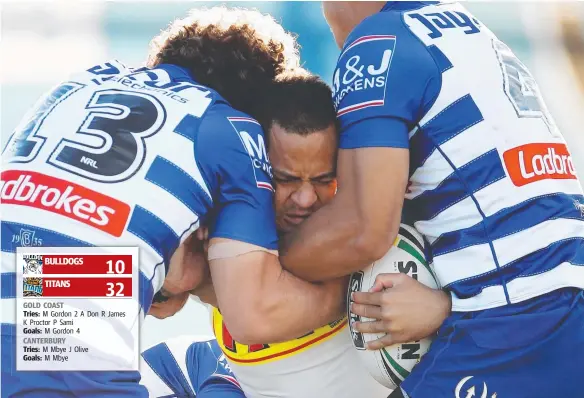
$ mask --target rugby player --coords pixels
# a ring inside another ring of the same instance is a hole
[[[268,139],[268,152],[272,168],[277,229],[280,235],[292,231],[314,212],[332,199],[336,190],[336,159],[338,140],[338,132],[330,88],[317,77],[295,73],[279,77],[269,95],[265,97],[264,116],[260,118]],[[229,328],[223,324],[220,312],[215,308],[212,318],[214,333],[247,397],[251,398],[272,397],[287,398],[310,397],[328,398],[361,396],[370,398],[387,397],[390,391],[375,381],[361,365],[347,328],[347,318],[343,316],[331,323],[323,324],[315,330],[284,342],[280,340],[258,340],[253,344],[243,345],[231,336]],[[344,302],[346,291],[338,297],[339,302]],[[264,296],[264,300],[271,300],[270,296]],[[298,307],[290,311],[303,311]]]
[[[271,162],[275,195],[276,222],[280,235],[293,230],[313,212],[332,199],[336,190],[335,167],[338,139],[335,111],[331,99],[331,89],[317,77],[298,71],[280,75],[269,94],[263,98],[262,114],[259,118],[268,138],[268,154]],[[287,398],[308,397],[328,398],[361,396],[386,398],[390,391],[373,379],[361,365],[347,328],[347,321],[345,316],[289,341],[257,341],[253,344],[243,344],[232,336],[218,309],[214,307],[212,318],[214,332],[218,343],[248,398],[271,397]],[[204,286],[200,286],[192,292],[205,302],[217,305],[211,290]],[[339,295],[338,301],[343,303],[344,297]],[[262,298],[268,301],[272,299],[269,295]],[[185,353],[176,353],[181,359]]]
[[[385,253],[394,239],[402,216],[425,236],[439,281],[451,299],[451,314],[444,322],[429,352],[393,395],[417,398],[466,397],[584,397],[581,375],[584,368],[584,219],[582,191],[566,144],[547,109],[534,78],[512,52],[490,30],[457,3],[415,2],[324,2],[324,12],[341,52],[334,74],[334,99],[341,128],[337,195],[290,234],[282,248],[281,264],[306,280],[327,280],[356,271]],[[408,277],[380,276],[375,287],[380,291],[354,295],[361,308],[352,310],[379,320],[358,325],[363,332],[390,332],[370,348],[399,342],[392,331],[411,328],[400,336],[402,341],[419,337],[418,324],[403,322],[403,303],[392,303],[392,292]],[[426,300],[439,299],[441,293],[419,287]],[[440,321],[425,327],[423,335],[440,327]]]
[[[147,390],[138,384],[139,372],[23,372],[15,370],[16,333],[15,316],[15,250],[25,242],[17,237],[26,234],[44,246],[136,246],[140,248],[140,312],[134,316],[142,318],[154,301],[162,301],[191,289],[200,282],[201,268],[181,261],[170,264],[174,252],[204,222],[211,223],[210,268],[221,308],[233,335],[241,341],[252,338],[271,340],[273,333],[293,338],[337,318],[343,309],[337,297],[344,288],[341,283],[308,284],[283,271],[278,261],[270,169],[260,124],[248,115],[254,113],[256,99],[279,73],[299,65],[295,41],[272,18],[255,12],[218,7],[207,10],[195,10],[189,17],[175,22],[154,40],[147,68],[131,69],[114,60],[84,71],[45,95],[17,128],[4,150],[1,193],[2,205],[2,396],[62,397],[147,396]],[[133,348],[122,337],[105,347],[94,341],[77,341],[106,363],[127,362],[120,354]],[[268,304],[256,296],[257,291],[273,298]],[[241,317],[240,305],[250,309]],[[271,328],[262,326],[268,318]],[[305,308],[295,313],[290,309]]]

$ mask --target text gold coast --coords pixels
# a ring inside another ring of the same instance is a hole
[[[62,309],[63,307],[63,303],[61,302],[57,303],[53,302],[45,302],[41,304],[40,302],[26,302],[24,303],[23,304],[23,308],[55,308]]]

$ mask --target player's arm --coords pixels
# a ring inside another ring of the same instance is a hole
[[[209,261],[218,304],[230,332],[237,341],[246,344],[278,342],[292,340],[341,317],[345,308],[342,298],[346,291],[346,283],[340,280],[319,284],[308,283],[283,270],[276,254],[249,246],[250,252],[233,257],[221,258]],[[211,248],[222,245],[225,249],[248,244],[228,239],[216,238],[211,240]]]
[[[292,272],[305,280],[327,280],[355,272],[383,256],[390,248],[399,228],[403,201],[408,179],[409,152],[407,148],[369,147],[371,148],[340,149],[337,168],[339,187],[335,198],[305,221],[299,228],[284,238],[282,263]],[[388,128],[399,131],[400,127],[388,122]],[[384,123],[379,123],[375,127],[382,127]],[[401,127],[402,133],[405,127]]]
[[[253,122],[234,122],[228,124],[202,125],[200,136],[196,145],[197,161],[215,193],[216,213],[210,223],[210,235],[209,254],[211,275],[219,307],[231,335],[238,341],[245,344],[278,342],[293,339],[303,335],[314,329],[341,317],[345,309],[343,302],[345,287],[342,281],[320,284],[305,282],[282,269],[277,256],[277,239],[270,177],[264,171],[269,169],[266,156],[261,154],[263,135],[259,126]],[[260,154],[253,152],[258,147]],[[212,134],[204,134],[210,129]]]
[[[436,93],[440,80],[435,63],[424,46],[405,29],[400,19],[388,24],[388,20],[377,21],[375,16],[368,19],[352,33],[340,57],[334,76],[335,99],[341,131],[338,165],[338,192],[334,199],[315,213],[282,242],[281,260],[286,269],[306,280],[326,280],[357,271],[383,256],[389,249],[398,232],[409,175],[409,133],[416,125]]]
[[[197,296],[204,302],[220,309],[232,334],[233,330],[248,329],[246,324],[230,325],[229,320],[241,321],[240,312],[243,317],[248,317],[247,311],[228,303],[251,302],[251,307],[256,309],[251,315],[261,317],[258,321],[258,325],[267,327],[265,331],[259,330],[258,326],[253,326],[254,332],[260,334],[255,342],[266,343],[289,340],[339,318],[345,308],[342,299],[346,291],[346,281],[338,280],[319,285],[312,284],[299,279],[281,268],[275,251],[269,251],[265,248],[247,244],[243,242],[221,238],[215,238],[210,241],[211,268],[223,291],[217,292],[212,277],[206,280],[190,293]],[[291,314],[301,315],[307,312],[314,312],[314,321],[309,320],[309,326],[304,326],[301,319],[297,324],[299,329],[288,328],[287,323],[282,324],[281,320],[289,318]],[[272,327],[273,323],[283,325],[282,329]],[[238,289],[234,290],[229,287],[238,283]],[[255,322],[255,318],[245,319],[245,322]],[[222,298],[223,304],[219,304],[218,296]],[[228,312],[233,309],[237,312],[234,315]],[[243,343],[247,338],[237,340]],[[294,310],[289,308],[294,303]],[[299,295],[300,302],[296,301]]]

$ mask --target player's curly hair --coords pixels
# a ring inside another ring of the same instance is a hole
[[[164,63],[177,65],[188,69],[195,80],[199,83],[218,91],[235,109],[254,115],[255,98],[263,93],[277,75],[289,69],[298,67],[299,63],[298,47],[295,38],[270,16],[257,11],[219,6],[208,9],[193,9],[186,18],[177,20],[153,39],[147,65],[151,68]]]

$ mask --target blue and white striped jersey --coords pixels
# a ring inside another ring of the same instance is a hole
[[[432,2],[389,2],[379,13],[372,15],[355,28],[346,41],[334,74],[334,99],[342,128],[340,148],[385,147],[410,148],[410,179],[404,207],[404,222],[413,224],[428,240],[434,269],[442,285],[451,292],[454,311],[474,311],[519,302],[565,286],[584,287],[584,197],[565,142],[548,111],[533,77],[507,46],[459,4]]]
[[[139,246],[140,276],[140,314],[134,315],[143,319],[151,304],[153,296],[162,286],[170,257],[178,246],[204,221],[210,222],[212,236],[240,240],[272,249],[278,248],[272,200],[271,171],[260,124],[232,107],[217,93],[194,82],[185,69],[171,65],[161,65],[154,69],[129,69],[115,60],[85,71],[58,86],[41,99],[17,128],[3,152],[3,168],[1,186],[1,262],[2,334],[13,334],[16,308],[15,249],[20,246]],[[3,355],[2,369],[8,371],[13,364]]]
[[[141,368],[141,383],[147,388],[151,398],[189,398],[193,397],[206,398],[245,398],[244,394],[233,374],[222,351],[213,337],[195,336],[186,335],[167,340],[145,350],[142,354]]]

